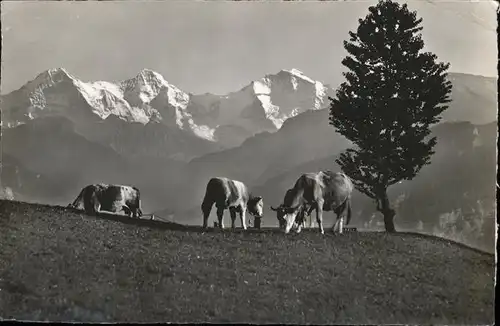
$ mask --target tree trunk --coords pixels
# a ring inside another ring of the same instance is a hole
[[[394,222],[395,211],[392,209],[390,209],[384,213],[384,220],[386,232],[390,233],[394,233],[396,232]]]
[[[394,233],[396,232],[394,223],[395,211],[395,210],[391,208],[389,200],[386,189],[381,195],[381,198],[378,199],[377,210],[381,212],[382,213],[384,217],[384,221],[386,232],[390,233]]]

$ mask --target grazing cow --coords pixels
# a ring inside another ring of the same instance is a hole
[[[92,184],[83,188],[78,196],[73,203],[69,204],[68,207],[77,208],[83,200],[83,204],[85,212],[93,215],[101,211],[117,212],[124,211],[126,215],[135,217],[136,218],[142,216],[140,193],[139,189],[135,187],[123,185]]]
[[[263,199],[259,196],[254,196],[250,194],[245,184],[239,181],[221,177],[217,177],[209,180],[201,207],[203,215],[203,228],[207,228],[207,222],[214,203],[216,204],[218,221],[217,227],[224,229],[223,218],[224,209],[229,209],[231,217],[231,228],[235,228],[236,213],[239,213],[242,227],[247,230],[245,213],[247,211],[256,218],[254,219],[261,221],[263,210]]]
[[[296,219],[296,221],[302,221],[302,227],[305,227],[306,223],[306,221],[305,216],[309,217],[309,226],[310,228],[312,224],[311,213],[313,209],[312,205],[307,204],[309,203],[304,203],[302,209],[301,208]],[[292,189],[288,189],[285,194],[285,196],[283,202],[280,207],[283,206],[288,206],[292,204],[293,200],[293,191]],[[283,220],[284,214],[285,216],[284,211],[280,210],[281,211],[277,211],[278,217],[278,221],[285,221]],[[283,227],[282,223],[279,227]],[[275,210],[276,211],[272,206],[271,209]]]
[[[306,227],[306,216],[309,220],[309,228],[313,227],[312,226],[312,218],[311,214],[314,209],[314,206],[305,202],[304,202],[302,207],[299,211],[295,222],[302,221],[302,227]],[[293,199],[293,193],[291,188],[286,191],[285,197],[283,203],[278,207],[288,206],[292,205]],[[283,228],[284,219],[285,211],[278,208],[271,207],[271,209],[277,212],[277,218],[280,223],[280,227]],[[293,225],[298,226],[298,223]]]
[[[343,233],[343,226],[344,220],[343,213],[347,210],[347,219],[346,224],[350,223],[351,215],[351,194],[354,188],[352,182],[348,176],[343,173],[335,173],[331,171],[322,171],[315,173],[306,173],[300,176],[291,190],[286,194],[284,202],[277,208],[271,207],[271,209],[277,212],[277,217],[281,228],[285,228],[285,233],[289,233],[293,226],[300,232],[302,227],[305,215],[310,215],[312,210],[316,210],[316,219],[321,233],[324,234],[322,219],[323,211],[332,211],[336,213],[337,219],[332,229],[334,232],[338,229],[339,233]]]

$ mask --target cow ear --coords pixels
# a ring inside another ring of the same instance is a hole
[[[270,206],[270,209],[274,211],[277,211],[279,209],[272,207],[274,206]]]

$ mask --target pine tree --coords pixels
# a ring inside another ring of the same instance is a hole
[[[395,212],[392,208],[387,193],[387,188],[401,181],[413,179],[424,165],[429,164],[437,138],[430,138],[430,126],[441,120],[440,114],[447,109],[452,86],[447,79],[448,63],[437,63],[437,55],[427,52],[422,52],[424,45],[420,32],[422,19],[417,17],[416,12],[409,11],[406,4],[400,5],[394,2],[380,0],[376,6],[369,7],[369,14],[363,19],[359,19],[359,25],[356,33],[349,32],[350,40],[343,43],[349,55],[343,59],[342,64],[349,69],[343,74],[346,80],[337,88],[335,98],[330,98],[330,124],[341,134],[353,142],[355,146],[342,153],[336,161],[345,173],[351,177],[356,188],[376,201],[377,210],[383,214],[386,232],[395,232],[394,221]]]

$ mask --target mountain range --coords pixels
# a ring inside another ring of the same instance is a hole
[[[326,169],[339,170],[334,161],[338,153],[352,145],[328,124],[328,96],[334,96],[333,88],[324,83],[309,78],[297,69],[283,70],[251,82],[240,90],[224,95],[204,94],[196,95],[180,90],[158,73],[145,69],[133,78],[120,82],[83,82],[62,68],[45,71],[16,91],[1,96],[2,144],[2,186],[7,187],[16,199],[54,204],[66,204],[74,199],[83,185],[96,182],[133,184],[141,189],[145,212],[157,211],[161,214],[167,214],[179,222],[198,223],[199,207],[208,179],[214,176],[225,176],[243,181],[266,198],[266,216],[271,216],[267,206],[278,204],[286,188],[290,187],[300,173]],[[423,209],[431,201],[436,208],[427,212],[433,223],[452,208],[470,211],[480,201],[484,211],[491,211],[493,189],[488,181],[493,170],[495,147],[497,107],[496,79],[450,72],[449,77],[453,85],[450,108],[443,113],[443,121],[432,129],[438,137],[438,148],[430,166],[425,167],[416,179],[394,186],[391,196],[409,220],[400,223],[407,226],[417,218],[406,207]],[[356,212],[360,225],[372,226],[373,204],[365,197],[357,193]],[[465,171],[491,171],[480,176]],[[275,225],[273,217],[263,222]]]
[[[195,95],[181,90],[158,73],[147,69],[142,70],[133,78],[117,83],[101,81],[84,82],[76,78],[63,68],[46,70],[19,89],[2,97],[2,122],[4,127],[13,127],[40,117],[62,116],[73,122],[77,131],[88,139],[111,146],[120,153],[166,157],[185,160],[213,151],[238,146],[247,138],[263,131],[274,132],[280,128],[285,120],[305,111],[321,109],[327,105],[327,96],[332,94],[331,88],[309,78],[297,69],[283,70],[250,83],[239,91],[222,96],[210,94]]]

